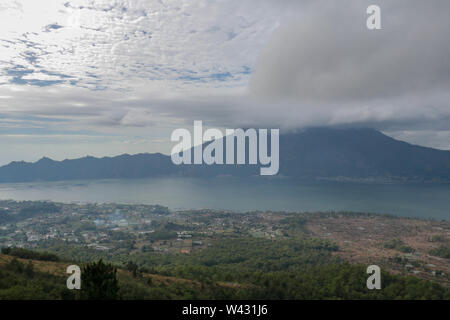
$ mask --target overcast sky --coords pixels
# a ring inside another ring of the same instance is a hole
[[[413,143],[450,150],[450,25],[448,0],[402,0],[388,1],[374,0],[308,1],[233,0],[115,1],[25,0],[17,1],[1,0],[0,6],[0,165],[15,160],[35,161],[45,155],[58,160],[89,155],[99,156],[144,152],[170,152],[170,133],[175,128],[192,126],[194,120],[203,120],[204,125],[223,128],[254,127],[301,129],[313,126],[348,126],[373,127],[393,136]],[[366,9],[369,4],[378,4],[381,8],[382,30],[367,30],[366,25]]]

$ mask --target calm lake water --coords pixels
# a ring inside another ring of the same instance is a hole
[[[312,211],[339,211],[343,210],[382,213],[391,213],[396,215],[450,220],[450,185],[416,184],[368,184],[321,182],[301,182],[284,179],[276,179],[268,180],[256,178],[250,181],[227,177],[210,179],[168,178],[129,180],[104,180],[0,184],[0,199],[29,200],[49,200],[61,202],[105,202],[128,203],[159,204],[167,206],[172,209],[197,209],[201,208],[226,209],[238,211],[259,210]]]

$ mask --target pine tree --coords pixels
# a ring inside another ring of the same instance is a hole
[[[118,289],[119,291],[117,276],[116,278],[117,269],[110,264],[105,264],[101,259],[97,262],[89,263],[83,267],[81,274],[81,298],[89,300],[113,300],[118,299]]]
[[[26,266],[24,272],[25,270],[25,274],[30,278],[33,278],[34,276],[34,268],[33,264],[31,260],[29,260]]]

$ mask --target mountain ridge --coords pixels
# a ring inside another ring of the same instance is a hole
[[[450,151],[430,148],[411,144],[390,137],[374,129],[361,128],[357,129],[311,128],[300,132],[280,135],[280,176],[311,179],[340,179],[345,178],[349,180],[376,179],[407,181],[427,181],[450,182]],[[118,156],[107,156],[99,158],[90,156],[59,161],[44,157],[35,162],[16,161],[0,167],[0,182],[19,182],[97,179],[125,179],[173,176],[207,177],[225,175],[247,177],[259,175],[260,165],[174,165],[169,155],[158,153],[142,153],[131,155],[126,153]]]

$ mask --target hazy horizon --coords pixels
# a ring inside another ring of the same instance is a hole
[[[45,154],[33,157],[29,159],[17,159],[6,162],[0,160],[0,166],[4,166],[13,162],[20,162],[22,161],[27,162],[34,163],[44,158],[48,158],[55,161],[73,160],[88,157],[103,158],[114,157],[124,155],[152,154],[157,154],[159,153],[170,157],[170,151],[167,152],[163,151],[147,151],[143,150],[141,151],[137,151],[133,153],[125,152],[121,152],[106,154],[101,154],[97,153],[75,156],[68,158],[63,156],[59,157],[55,157],[49,156]],[[444,151],[449,151],[450,149],[439,148],[434,146],[421,145],[413,142],[414,141],[408,141],[403,138],[407,138],[407,133],[403,132],[396,135],[390,134],[386,132],[380,131],[384,134],[399,141],[410,143],[410,144]],[[171,149],[173,145],[170,145],[166,148]]]

